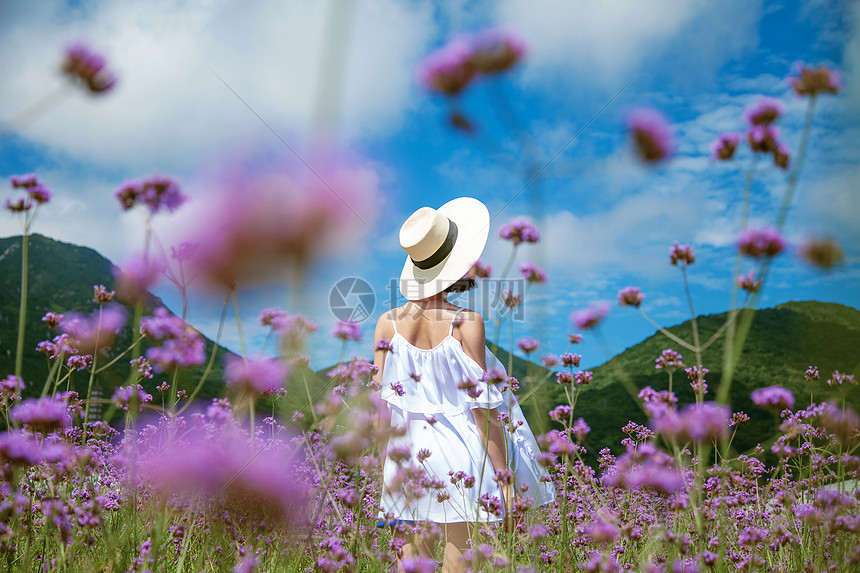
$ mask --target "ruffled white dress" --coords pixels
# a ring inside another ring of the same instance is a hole
[[[555,493],[552,483],[539,479],[548,473],[536,460],[539,448],[513,392],[480,380],[484,373],[480,366],[466,354],[458,340],[453,335],[453,325],[460,308],[455,314],[447,337],[432,349],[421,349],[410,344],[396,330],[391,340],[391,351],[386,355],[381,380],[381,398],[388,403],[392,425],[406,428],[405,436],[390,438],[389,447],[412,454],[409,462],[396,462],[387,456],[384,466],[380,517],[390,513],[396,520],[413,521],[427,520],[439,523],[473,521],[493,521],[501,518],[480,508],[479,499],[484,493],[502,500],[501,489],[493,479],[495,472],[485,450],[471,412],[473,408],[497,408],[516,422],[524,422],[512,433],[506,432],[509,467],[514,475],[516,491],[534,500],[534,507],[554,501]],[[422,470],[444,488],[432,489],[410,487]],[[482,391],[477,398],[472,398],[456,385],[467,379],[474,381]],[[456,485],[451,482],[449,473],[459,471],[475,478],[474,486],[466,488],[462,479]],[[505,369],[497,357],[486,347],[487,368]],[[422,463],[416,458],[419,450],[428,450],[430,454]],[[404,469],[411,466],[421,469],[410,472]]]

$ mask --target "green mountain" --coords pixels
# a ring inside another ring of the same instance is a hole
[[[835,370],[856,375],[860,369],[860,311],[839,304],[806,301],[786,303],[773,308],[756,311],[731,388],[730,397],[733,410],[746,412],[752,419],[738,429],[733,445],[740,451],[746,451],[759,443],[766,444],[777,435],[778,418],[771,412],[760,409],[748,397],[755,388],[778,385],[791,389],[795,396],[797,409],[808,405],[811,393],[816,402],[827,399],[842,400],[860,412],[860,387],[847,385],[831,389],[825,382]],[[591,457],[605,446],[617,452],[624,434],[619,430],[630,420],[644,425],[647,420],[636,399],[630,395],[622,382],[623,376],[631,381],[637,390],[650,386],[656,390],[666,390],[669,384],[669,375],[654,368],[655,360],[665,348],[672,348],[681,353],[685,364],[691,367],[695,362],[695,355],[677,345],[665,335],[659,332],[594,369],[593,384],[583,387],[575,407],[574,417],[583,417],[592,430],[586,443]],[[558,404],[567,403],[564,388],[555,382],[555,377],[542,366],[514,357],[513,373],[521,380],[521,402],[535,432],[552,426],[545,413]],[[713,399],[721,380],[723,341],[722,337],[703,352],[702,362],[710,371],[706,377],[709,388],[705,399]],[[726,321],[727,313],[699,316],[697,320],[701,341],[707,341]],[[694,396],[685,372],[678,370],[673,375],[673,389],[682,404],[693,402]],[[683,340],[692,341],[691,321],[666,329]],[[822,379],[811,384],[803,378],[808,366],[818,366]],[[502,362],[507,364],[508,352],[492,346]]]

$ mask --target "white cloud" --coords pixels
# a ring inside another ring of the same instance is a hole
[[[266,133],[266,128],[215,76],[216,71],[261,117],[288,140],[309,130],[321,115],[340,115],[342,130],[352,134],[383,133],[395,128],[414,99],[413,69],[435,27],[429,7],[386,0],[356,3],[343,28],[348,34],[328,34],[333,2],[182,2],[136,0],[125,2],[102,1],[89,6],[83,15],[58,6],[52,13],[45,8],[20,9],[0,40],[0,74],[13,79],[0,94],[0,108],[14,114],[62,83],[55,70],[65,44],[83,37],[105,53],[120,79],[115,92],[95,99],[78,94],[23,131],[23,135],[77,158],[149,171],[155,167],[172,171],[187,166],[238,136]],[[320,68],[343,70],[343,77],[323,77]],[[39,42],[32,41],[34,30],[38,30]]]
[[[702,2],[691,2],[684,0],[658,0],[647,2],[632,0],[584,0],[573,2],[561,0],[538,2],[523,0],[504,0],[497,8],[497,19],[524,33],[531,49],[526,81],[545,79],[548,71],[554,87],[563,76],[558,72],[567,72],[570,84],[586,82],[615,89],[639,71],[654,71],[656,76],[665,76],[666,70],[674,80],[689,82],[712,76],[722,64],[757,44],[757,26],[761,13],[760,3],[743,0]]]

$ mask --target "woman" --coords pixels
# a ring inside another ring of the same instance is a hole
[[[400,243],[408,255],[400,280],[400,291],[409,302],[381,316],[376,326],[374,363],[380,367],[376,377],[381,386],[380,396],[389,408],[392,426],[405,432],[390,439],[384,464],[381,517],[388,523],[427,521],[443,524],[445,545],[443,571],[462,571],[461,555],[467,548],[470,523],[500,520],[517,495],[530,496],[538,506],[555,498],[551,484],[540,480],[547,473],[535,462],[538,447],[514,396],[507,390],[506,377],[499,361],[486,346],[483,319],[478,312],[457,307],[446,300],[448,292],[460,292],[474,286],[474,279],[464,278],[483,252],[489,229],[489,214],[483,203],[468,197],[452,200],[436,210],[425,206],[411,215],[400,229]],[[515,423],[524,422],[513,430],[503,428],[498,415],[505,414]],[[411,543],[404,544],[404,556],[416,554]]]

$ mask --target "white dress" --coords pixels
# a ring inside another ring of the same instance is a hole
[[[516,422],[524,422],[512,433],[504,432],[508,439],[507,454],[517,493],[534,499],[534,507],[554,501],[555,491],[551,482],[539,480],[548,473],[536,460],[539,448],[513,392],[480,380],[484,373],[480,366],[465,353],[460,342],[453,335],[453,325],[460,308],[452,319],[448,336],[432,349],[421,349],[410,344],[396,330],[384,362],[381,380],[381,398],[388,403],[392,426],[405,427],[407,433],[401,437],[392,437],[389,442],[389,453],[393,449],[401,454],[399,462],[387,456],[384,465],[380,517],[390,513],[396,520],[413,521],[427,520],[439,523],[472,521],[493,521],[501,518],[480,507],[479,500],[485,493],[502,500],[501,489],[493,479],[495,472],[484,447],[471,412],[473,408],[496,408]],[[477,398],[472,398],[457,384],[467,379],[474,381],[482,391]],[[466,488],[462,479],[456,485],[452,483],[450,473],[459,471],[474,477],[474,486]],[[505,370],[497,357],[486,347],[486,362],[488,369]],[[436,480],[436,487],[428,489],[416,484],[422,476]],[[417,459],[420,449],[431,453],[423,462]],[[404,460],[404,452],[410,453],[410,459]]]

